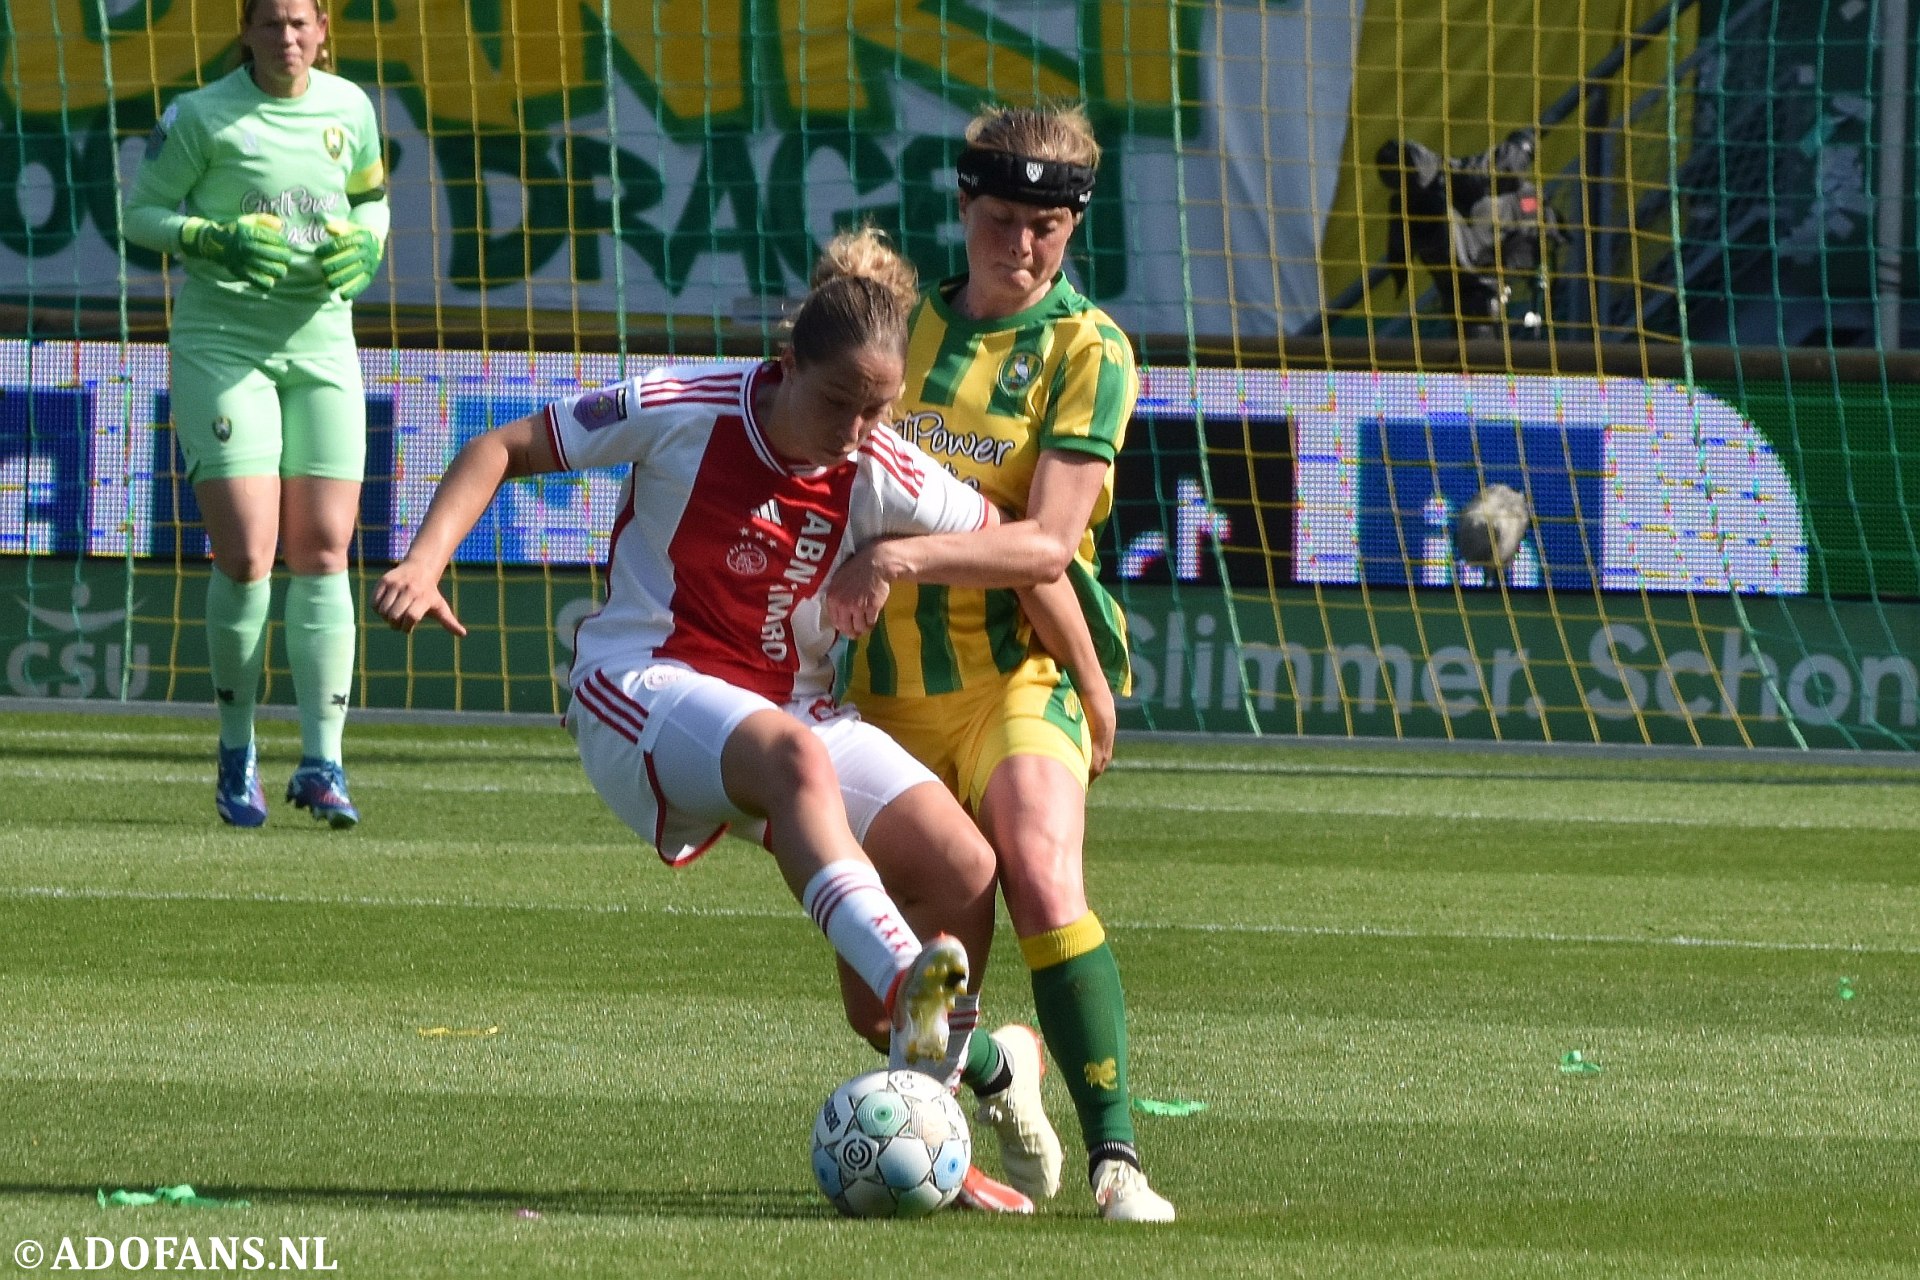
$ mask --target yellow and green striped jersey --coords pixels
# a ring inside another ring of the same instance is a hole
[[[904,392],[895,423],[897,430],[1006,512],[1023,513],[1036,462],[1045,449],[1085,452],[1108,461],[1108,474],[1070,573],[1109,680],[1118,694],[1129,684],[1124,614],[1097,579],[1096,534],[1111,511],[1114,463],[1138,396],[1138,376],[1130,345],[1115,324],[1062,276],[1036,305],[1011,317],[977,323],[957,313],[948,302],[965,278],[946,281],[920,302],[913,318]],[[921,696],[959,691],[1011,671],[1029,656],[1030,630],[1012,591],[896,584],[876,629],[848,650],[849,695]]]

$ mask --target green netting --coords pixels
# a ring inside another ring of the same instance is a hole
[[[466,434],[653,358],[768,352],[821,241],[860,218],[888,227],[930,280],[961,268],[950,168],[962,125],[982,101],[1086,100],[1107,153],[1069,271],[1134,340],[1146,377],[1101,555],[1134,625],[1138,687],[1126,724],[1213,732],[1895,748],[1920,746],[1920,266],[1916,261],[1913,13],[1897,3],[1598,0],[1575,6],[1305,0],[1268,4],[596,4],[357,0],[330,11],[336,68],[374,91],[390,146],[395,225],[383,279],[357,304],[372,435],[356,570],[361,588],[402,550],[436,476]],[[201,702],[209,695],[198,613],[207,549],[169,425],[164,339],[177,271],[118,238],[119,201],[151,128],[174,95],[224,73],[236,25],[232,4],[0,0],[0,579],[19,607],[5,615],[6,694]],[[616,478],[590,475],[526,489],[466,547],[454,573],[473,638],[362,636],[359,703],[551,711],[573,623],[594,597]],[[1504,575],[1461,558],[1451,533],[1473,496],[1496,482],[1524,494],[1534,518]],[[292,697],[275,636],[269,700]]]

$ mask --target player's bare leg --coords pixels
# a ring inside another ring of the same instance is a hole
[[[951,1012],[948,1052],[936,1074],[955,1084],[962,1078],[976,1090],[997,1087],[1004,1093],[1011,1077],[998,1042],[972,1034],[978,1018],[978,993],[993,935],[995,879],[993,855],[985,840],[943,786],[928,782],[904,792],[881,811],[869,828],[865,846],[883,880],[914,927],[926,936],[943,929],[962,939],[972,960],[972,993],[960,998]],[[888,1053],[891,1033],[887,1011],[843,960],[838,966],[843,1000],[850,1024],[882,1053]],[[1023,1188],[998,1182],[977,1167],[970,1167],[956,1202],[960,1207],[1003,1213],[1032,1213],[1033,1201]],[[1054,1160],[1053,1187],[1058,1188],[1058,1141],[1053,1139]],[[1036,1107],[1040,1126],[1053,1138],[1043,1110]],[[1030,1099],[1039,1103],[1037,1086]]]
[[[852,834],[829,752],[807,728],[783,712],[771,709],[746,716],[729,736],[721,754],[721,777],[731,801],[745,812],[764,814],[768,823],[767,843],[787,884],[838,953],[885,1006],[898,1064],[932,1071],[947,1051],[949,1010],[968,982],[969,966],[964,944],[943,935],[924,947]]]
[[[1141,1172],[1130,1112],[1124,992],[1102,925],[1088,907],[1082,876],[1085,795],[1079,779],[1060,761],[1041,755],[1014,755],[997,765],[982,797],[979,822],[998,855],[1004,895],[1030,973],[1041,1029],[1072,1094],[1088,1151],[1089,1181],[1102,1216],[1110,1220],[1169,1221],[1174,1207],[1150,1188]],[[1112,1165],[1128,1166],[1129,1173],[1114,1172]]]
[[[993,936],[995,876],[993,853],[970,820],[940,784],[928,782],[909,789],[884,807],[870,824],[864,846],[884,885],[911,925],[924,937],[945,931],[962,941],[971,962],[972,988],[976,995],[986,967]],[[855,1031],[884,1052],[891,1032],[886,1009],[855,973],[841,965],[841,988],[848,1021]]]

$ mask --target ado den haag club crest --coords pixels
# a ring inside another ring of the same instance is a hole
[[[1002,365],[997,378],[998,385],[1003,394],[1018,395],[1030,385],[1039,372],[1041,362],[1039,356],[1030,351],[1016,351],[1009,355]]]

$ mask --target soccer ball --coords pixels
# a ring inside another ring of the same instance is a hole
[[[1524,495],[1503,484],[1492,484],[1481,490],[1462,512],[1455,527],[1455,545],[1464,560],[1489,568],[1504,568],[1517,552],[1531,520],[1531,513]]]
[[[864,1218],[920,1218],[952,1202],[971,1163],[972,1143],[963,1113],[949,1091],[932,1077],[913,1071],[877,1071],[852,1078],[834,1091],[820,1109],[813,1129],[812,1166],[820,1189],[843,1215]]]

